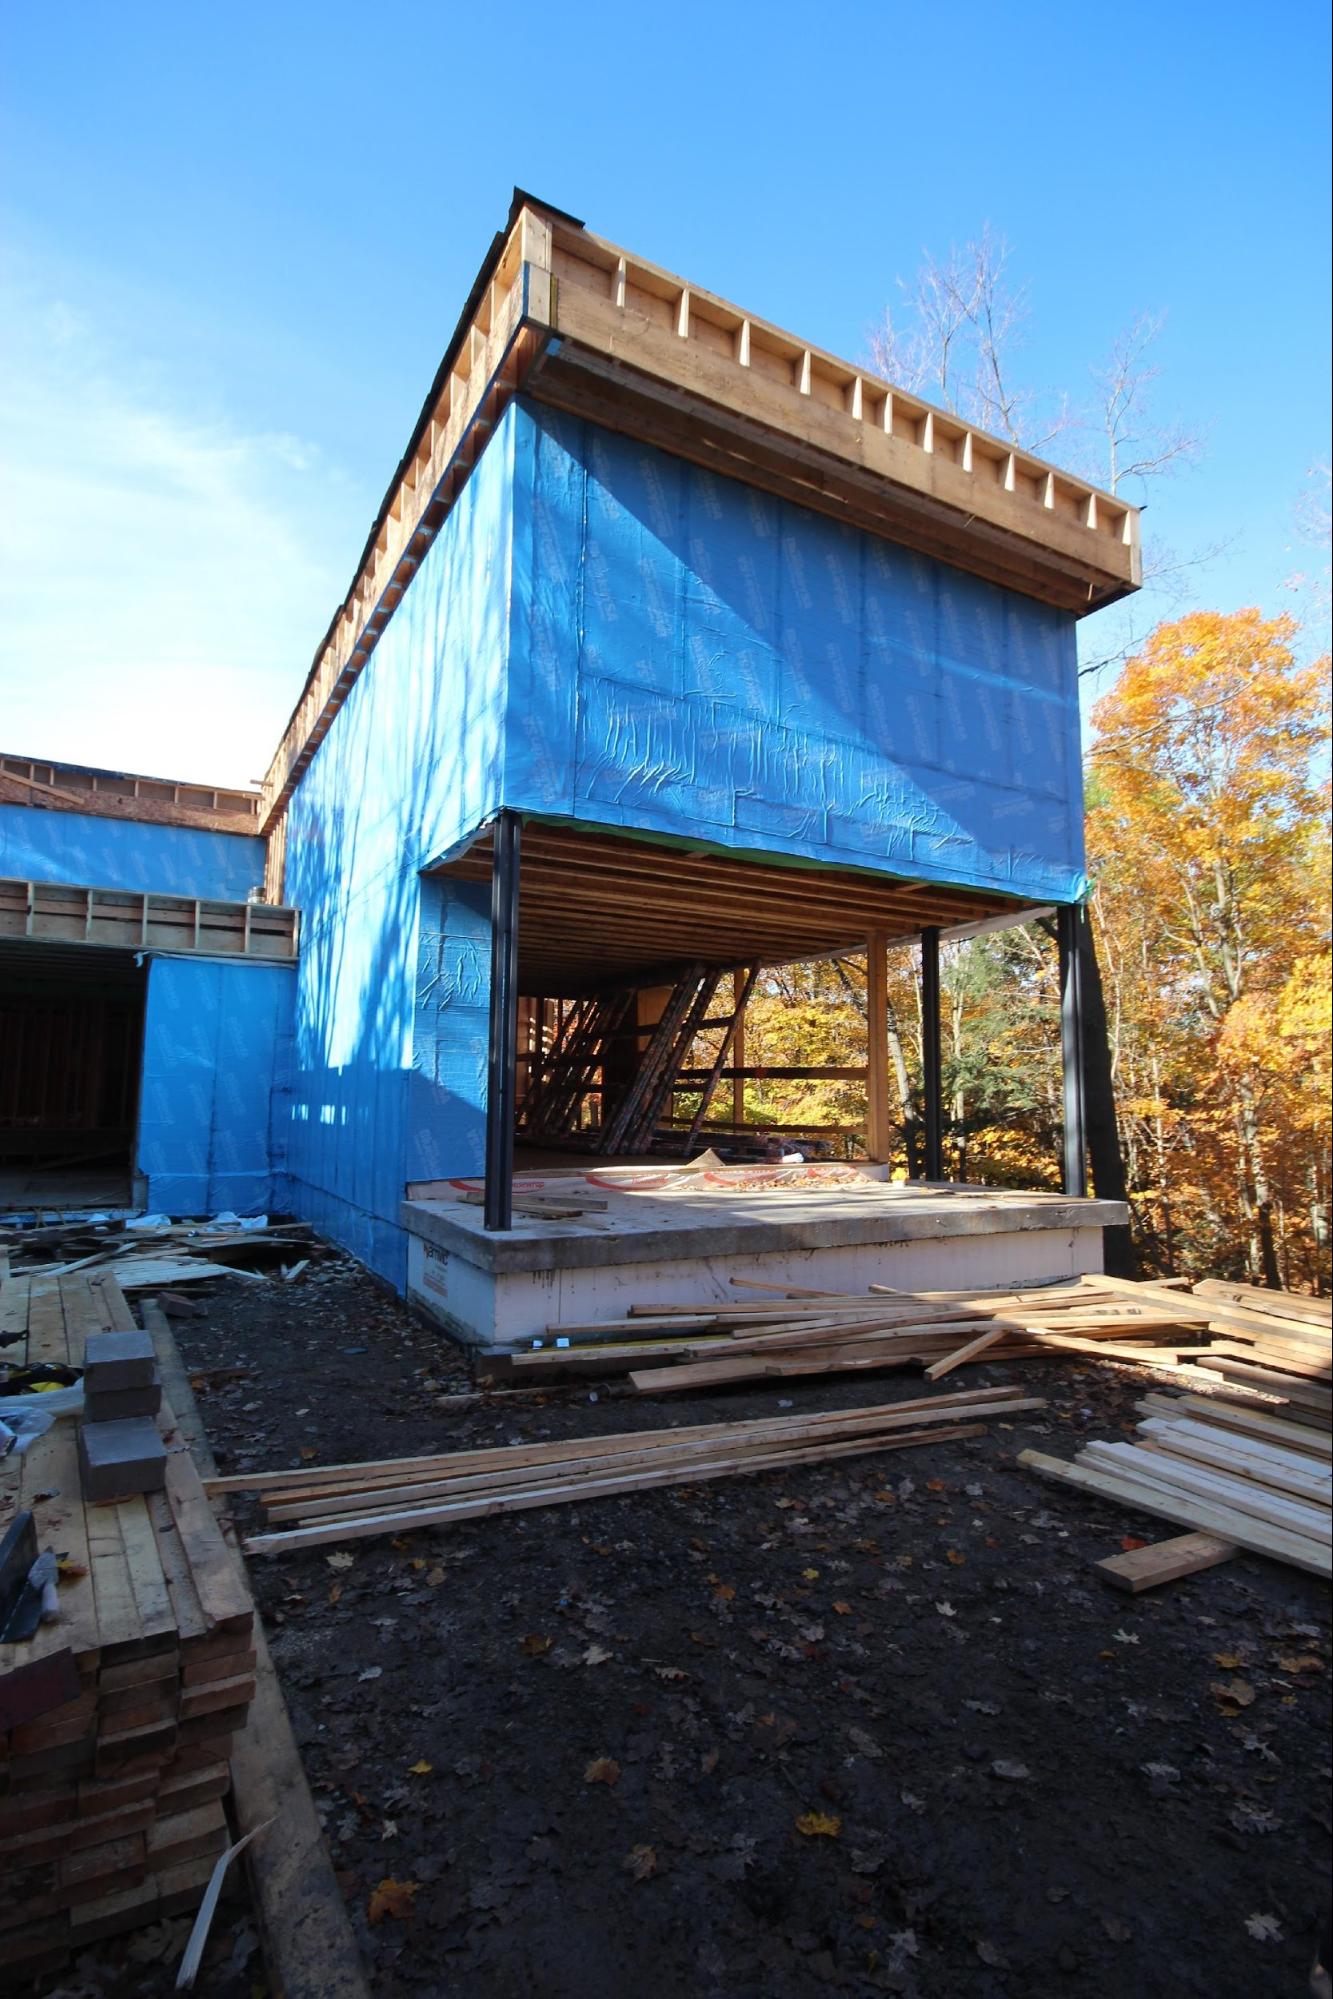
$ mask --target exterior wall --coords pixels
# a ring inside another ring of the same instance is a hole
[[[407,1267],[398,1211],[405,1181],[479,1172],[483,1155],[489,920],[483,896],[421,876],[502,807],[793,857],[1002,889],[1030,899],[1072,899],[1084,885],[1073,619],[616,435],[521,400],[512,404],[303,778],[289,806],[286,897],[303,911],[285,1161],[293,1207],[401,1288]]]
[[[401,1289],[405,1282],[405,1244],[396,1216],[408,1173],[476,1172],[484,1102],[489,920],[484,906],[421,879],[419,871],[477,828],[502,802],[504,694],[511,536],[512,431],[502,425],[442,529],[310,766],[289,807],[286,898],[303,911],[287,1161],[293,1207]]]
[[[504,803],[521,809],[761,851],[1001,890],[1033,900],[1072,900],[1085,889],[1074,618],[812,512],[556,411],[521,402],[509,413],[515,469],[515,557]]]
[[[228,1209],[244,1215],[287,1205],[281,1169],[295,984],[293,968],[198,959],[154,957],[149,970],[136,1167],[146,1180],[149,1210],[190,1216]]]
[[[264,876],[264,841],[255,837],[0,803],[0,877],[244,902]]]

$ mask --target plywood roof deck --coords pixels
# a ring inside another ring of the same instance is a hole
[[[351,588],[330,627],[262,786],[262,829],[272,828],[423,559],[508,401],[520,391],[1081,616],[1134,590],[1141,580],[1138,513],[1124,502],[594,235],[575,220],[517,194],[506,231],[496,238],[381,509]]]
[[[212,787],[124,772],[0,753],[0,803],[14,803],[32,807],[255,836],[260,832],[260,795],[257,790]]]
[[[1029,905],[994,893],[904,881],[857,870],[785,865],[529,820],[523,826],[519,912],[519,985],[524,994],[566,998],[621,984],[657,984],[691,962],[726,967],[759,963],[768,965],[864,949],[868,935],[914,942],[924,927],[948,929],[1004,914],[1017,922]],[[486,830],[463,854],[434,872],[482,885],[491,880],[491,834]]]

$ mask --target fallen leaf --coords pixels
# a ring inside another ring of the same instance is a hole
[[[340,1599],[342,1594],[342,1587],[341,1583],[336,1583],[329,1589],[327,1600],[330,1606],[336,1606]]]
[[[355,1557],[349,1552],[339,1551],[326,1557],[327,1565],[336,1571],[344,1571],[353,1566]]]
[[[424,1758],[409,1767],[408,1774],[415,1776],[423,1776],[432,1773],[433,1765]]]
[[[364,1683],[374,1681],[383,1676],[383,1668],[376,1666],[370,1666],[361,1671],[358,1677],[359,1682]]]
[[[658,1871],[658,1862],[654,1847],[648,1844],[641,1844],[632,1847],[621,1864],[636,1882],[648,1879]]]
[[[314,1459],[316,1452],[315,1447],[311,1446],[301,1448],[299,1454],[303,1462],[309,1462]]]
[[[1212,1683],[1210,1690],[1215,1697],[1221,1701],[1232,1703],[1239,1708],[1249,1707],[1257,1697],[1255,1688],[1248,1682],[1237,1677],[1225,1682]]]
[[[1242,1665],[1242,1658],[1236,1653],[1217,1653],[1213,1655],[1213,1662],[1226,1671],[1234,1671]]]
[[[428,1572],[425,1579],[428,1586],[438,1588],[445,1580],[445,1570],[438,1566]]]
[[[689,1677],[685,1670],[678,1667],[663,1665],[654,1668],[656,1676],[664,1681],[673,1683],[685,1680]]]
[[[1278,1657],[1276,1661],[1277,1666],[1282,1672],[1292,1673],[1323,1672],[1323,1662],[1319,1657],[1312,1655],[1284,1655]]]
[[[536,1634],[527,1634],[521,1641],[521,1649],[527,1657],[538,1657],[551,1650],[555,1642],[553,1637]]]
[[[937,1492],[947,1490],[946,1482],[938,1478],[931,1478],[926,1483],[926,1487],[928,1491]]]
[[[595,1666],[608,1661],[613,1657],[612,1652],[596,1643],[591,1643],[582,1655],[582,1662],[588,1666]]]
[[[802,1570],[803,1579],[810,1581],[818,1579],[820,1573],[817,1568],[808,1567]]]
[[[1261,1941],[1282,1941],[1282,1933],[1278,1919],[1270,1914],[1262,1913],[1254,1913],[1245,1918],[1245,1928],[1252,1937]]]
[[[736,1592],[734,1586],[721,1582],[714,1584],[713,1595],[720,1601],[729,1602],[735,1599]]]
[[[956,1616],[956,1612],[951,1604],[946,1601],[937,1601],[935,1607],[939,1614],[947,1618],[952,1618]]]
[[[841,1819],[837,1816],[815,1811],[811,1811],[797,1817],[795,1821],[796,1829],[806,1837],[839,1838],[841,1831]]]
[[[1122,1551],[1129,1552],[1145,1547],[1147,1543],[1145,1539],[1132,1535],[1122,1536],[1119,1544]]]
[[[946,1560],[955,1567],[965,1565],[966,1557],[956,1549],[949,1548],[946,1552]]]
[[[618,1782],[622,1768],[616,1760],[603,1756],[595,1759],[588,1764],[584,1772],[584,1782],[590,1784],[598,1783],[613,1786]]]
[[[838,1600],[833,1603],[832,1607],[835,1613],[840,1616],[846,1616],[852,1614],[852,1606],[845,1601]]]
[[[1139,1641],[1138,1636],[1127,1632],[1122,1629],[1118,1629],[1112,1634],[1116,1643],[1137,1645]]]
[[[404,1922],[410,1917],[414,1898],[419,1891],[420,1884],[412,1881],[404,1882],[389,1877],[382,1880],[370,1896],[367,1911],[369,1923],[377,1924],[388,1916]]]

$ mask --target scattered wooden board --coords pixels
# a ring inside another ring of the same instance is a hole
[[[1237,1551],[1234,1544],[1203,1533],[1188,1533],[1096,1561],[1093,1565],[1095,1571],[1115,1589],[1134,1594],[1195,1574],[1231,1559]]]

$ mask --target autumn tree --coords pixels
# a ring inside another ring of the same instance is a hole
[[[1225,1263],[1229,1237],[1240,1242],[1250,1277],[1274,1287],[1283,1281],[1281,1237],[1300,1214],[1306,1264],[1319,1262],[1327,1239],[1327,1099],[1307,1051],[1318,1043],[1328,950],[1327,783],[1321,768],[1327,732],[1327,663],[1298,664],[1294,621],[1246,612],[1196,613],[1159,628],[1095,709],[1089,844],[1111,1000],[1112,1044],[1138,1203],[1167,1268],[1180,1260],[1182,1227],[1211,1262]]]

